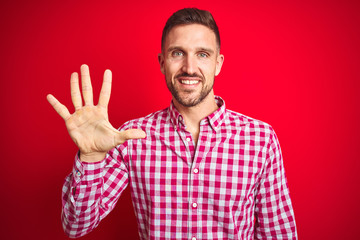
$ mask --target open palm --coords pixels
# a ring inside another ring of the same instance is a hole
[[[101,160],[105,157],[106,152],[118,145],[123,143],[127,140],[132,139],[144,138],[146,133],[138,129],[132,129],[120,132],[111,125],[108,119],[108,114],[107,109],[110,97],[112,78],[112,74],[110,70],[105,71],[101,90],[98,105],[93,105],[93,95],[88,65],[81,65],[81,77],[82,93],[84,101],[84,105],[83,106],[79,85],[79,78],[77,73],[73,73],[71,76],[71,98],[76,111],[72,114],[70,114],[67,108],[62,104],[53,96],[50,93],[47,97],[49,102],[60,116],[64,119],[69,134],[80,150],[80,157],[82,161],[92,162]]]

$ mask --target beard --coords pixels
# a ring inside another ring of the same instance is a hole
[[[212,84],[207,86],[203,84],[200,92],[198,96],[190,98],[191,97],[181,97],[179,92],[174,85],[172,81],[167,81],[166,79],[167,85],[167,86],[172,95],[177,101],[179,103],[183,106],[188,107],[193,107],[197,105],[203,101],[209,94],[213,88],[214,82],[212,80]],[[197,77],[202,79],[202,83],[204,83],[204,78],[203,77],[196,74],[194,74],[190,75],[186,73],[183,73],[176,76],[175,75],[175,79],[182,76],[187,77]],[[194,90],[186,90],[182,93],[186,94],[190,94],[196,91]]]

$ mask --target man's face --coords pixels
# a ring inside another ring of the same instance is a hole
[[[204,100],[213,90],[214,79],[220,72],[224,57],[219,52],[214,32],[207,27],[199,24],[191,24],[189,25],[178,25],[171,29],[166,38],[162,53],[159,56],[159,61],[162,73],[165,75],[167,85],[175,101],[186,107],[190,107],[195,106]]]

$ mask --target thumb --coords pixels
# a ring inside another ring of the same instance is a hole
[[[131,129],[123,131],[118,132],[118,133],[115,137],[116,146],[117,145],[122,144],[126,141],[132,139],[139,139],[144,138],[146,137],[146,133],[142,130],[138,129]]]

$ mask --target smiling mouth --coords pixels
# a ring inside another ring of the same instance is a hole
[[[197,80],[180,80],[181,83],[187,85],[193,85],[199,83],[199,81]]]
[[[194,86],[199,84],[203,79],[201,76],[195,73],[193,74],[189,74],[184,72],[184,73],[179,74],[174,77],[181,83],[181,84],[189,86]]]

